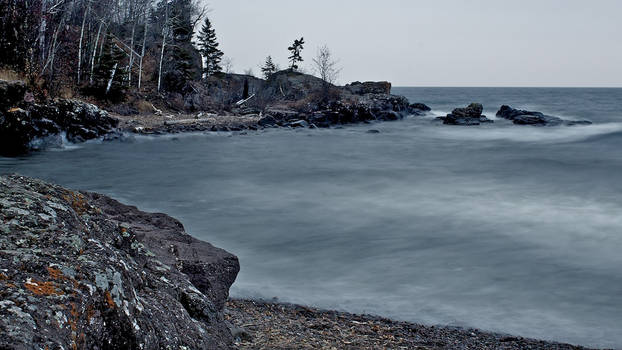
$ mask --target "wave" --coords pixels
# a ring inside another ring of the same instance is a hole
[[[591,139],[609,135],[622,134],[622,123],[605,123],[582,126],[567,126],[549,127],[519,126],[510,124],[504,125],[489,125],[481,127],[449,127],[435,128],[428,135],[436,137],[457,140],[487,141],[500,140],[506,140],[516,142],[531,142],[550,143],[573,142]]]

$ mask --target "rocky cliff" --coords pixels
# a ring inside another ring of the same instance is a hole
[[[180,222],[164,214],[149,214],[101,195],[72,191],[37,180],[18,176],[0,177],[0,343],[0,349],[223,349],[231,347],[232,336],[223,319],[223,309],[229,289],[239,270],[239,263],[235,256],[186,234]]]

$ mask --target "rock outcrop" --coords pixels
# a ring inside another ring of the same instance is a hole
[[[482,123],[492,123],[493,121],[482,115],[483,111],[483,106],[478,103],[472,103],[465,108],[457,108],[445,117],[438,118],[444,122],[444,124],[449,125],[463,125],[461,126],[479,125]]]
[[[232,346],[232,336],[223,318],[223,308],[229,289],[239,270],[237,257],[186,234],[181,223],[165,214],[148,214],[98,194],[74,192],[36,180],[18,176],[0,177],[0,315],[0,349],[226,349]]]
[[[392,86],[390,82],[364,82],[362,83],[357,81],[347,85],[343,88],[352,93],[357,95],[374,94],[390,94]]]
[[[585,120],[577,121],[564,120],[561,118],[544,114],[540,112],[530,111],[515,109],[504,104],[496,114],[497,117],[509,120],[518,125],[552,126],[556,126],[564,124],[567,125],[588,125],[593,123]]]
[[[48,143],[60,143],[61,134],[65,135],[70,142],[82,142],[87,140],[101,137],[115,132],[118,125],[118,120],[110,117],[108,113],[91,104],[76,100],[58,99],[45,104],[32,103],[24,100],[26,88],[22,82],[8,82],[0,81],[0,98],[4,97],[0,106],[0,155],[11,156],[22,154]]]

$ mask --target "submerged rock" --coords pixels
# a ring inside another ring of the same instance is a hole
[[[496,114],[497,117],[509,120],[518,125],[554,126],[565,124],[570,126],[575,125],[586,125],[593,124],[589,121],[584,120],[580,121],[568,121],[561,118],[544,114],[540,112],[530,111],[515,109],[504,104]]]
[[[449,125],[463,125],[461,126],[479,125],[482,123],[492,123],[493,121],[482,115],[483,111],[483,106],[478,103],[472,103],[465,108],[456,108],[449,114],[445,117],[439,118],[444,124]]]
[[[18,176],[0,177],[0,305],[0,349],[222,349],[232,347],[232,336],[223,318],[223,308],[229,289],[239,270],[237,257],[187,235],[180,222],[164,214],[149,214],[98,194],[74,192],[36,180]]]

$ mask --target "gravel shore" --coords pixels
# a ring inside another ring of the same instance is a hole
[[[544,349],[587,349],[582,347],[498,334],[487,333],[478,330],[425,326],[404,322],[399,322],[372,316],[357,315],[333,311],[327,311],[295,305],[246,300],[230,300],[225,307],[225,318],[231,323],[237,349],[243,350],[248,349],[405,349],[428,350],[453,349],[529,349],[533,350]]]

